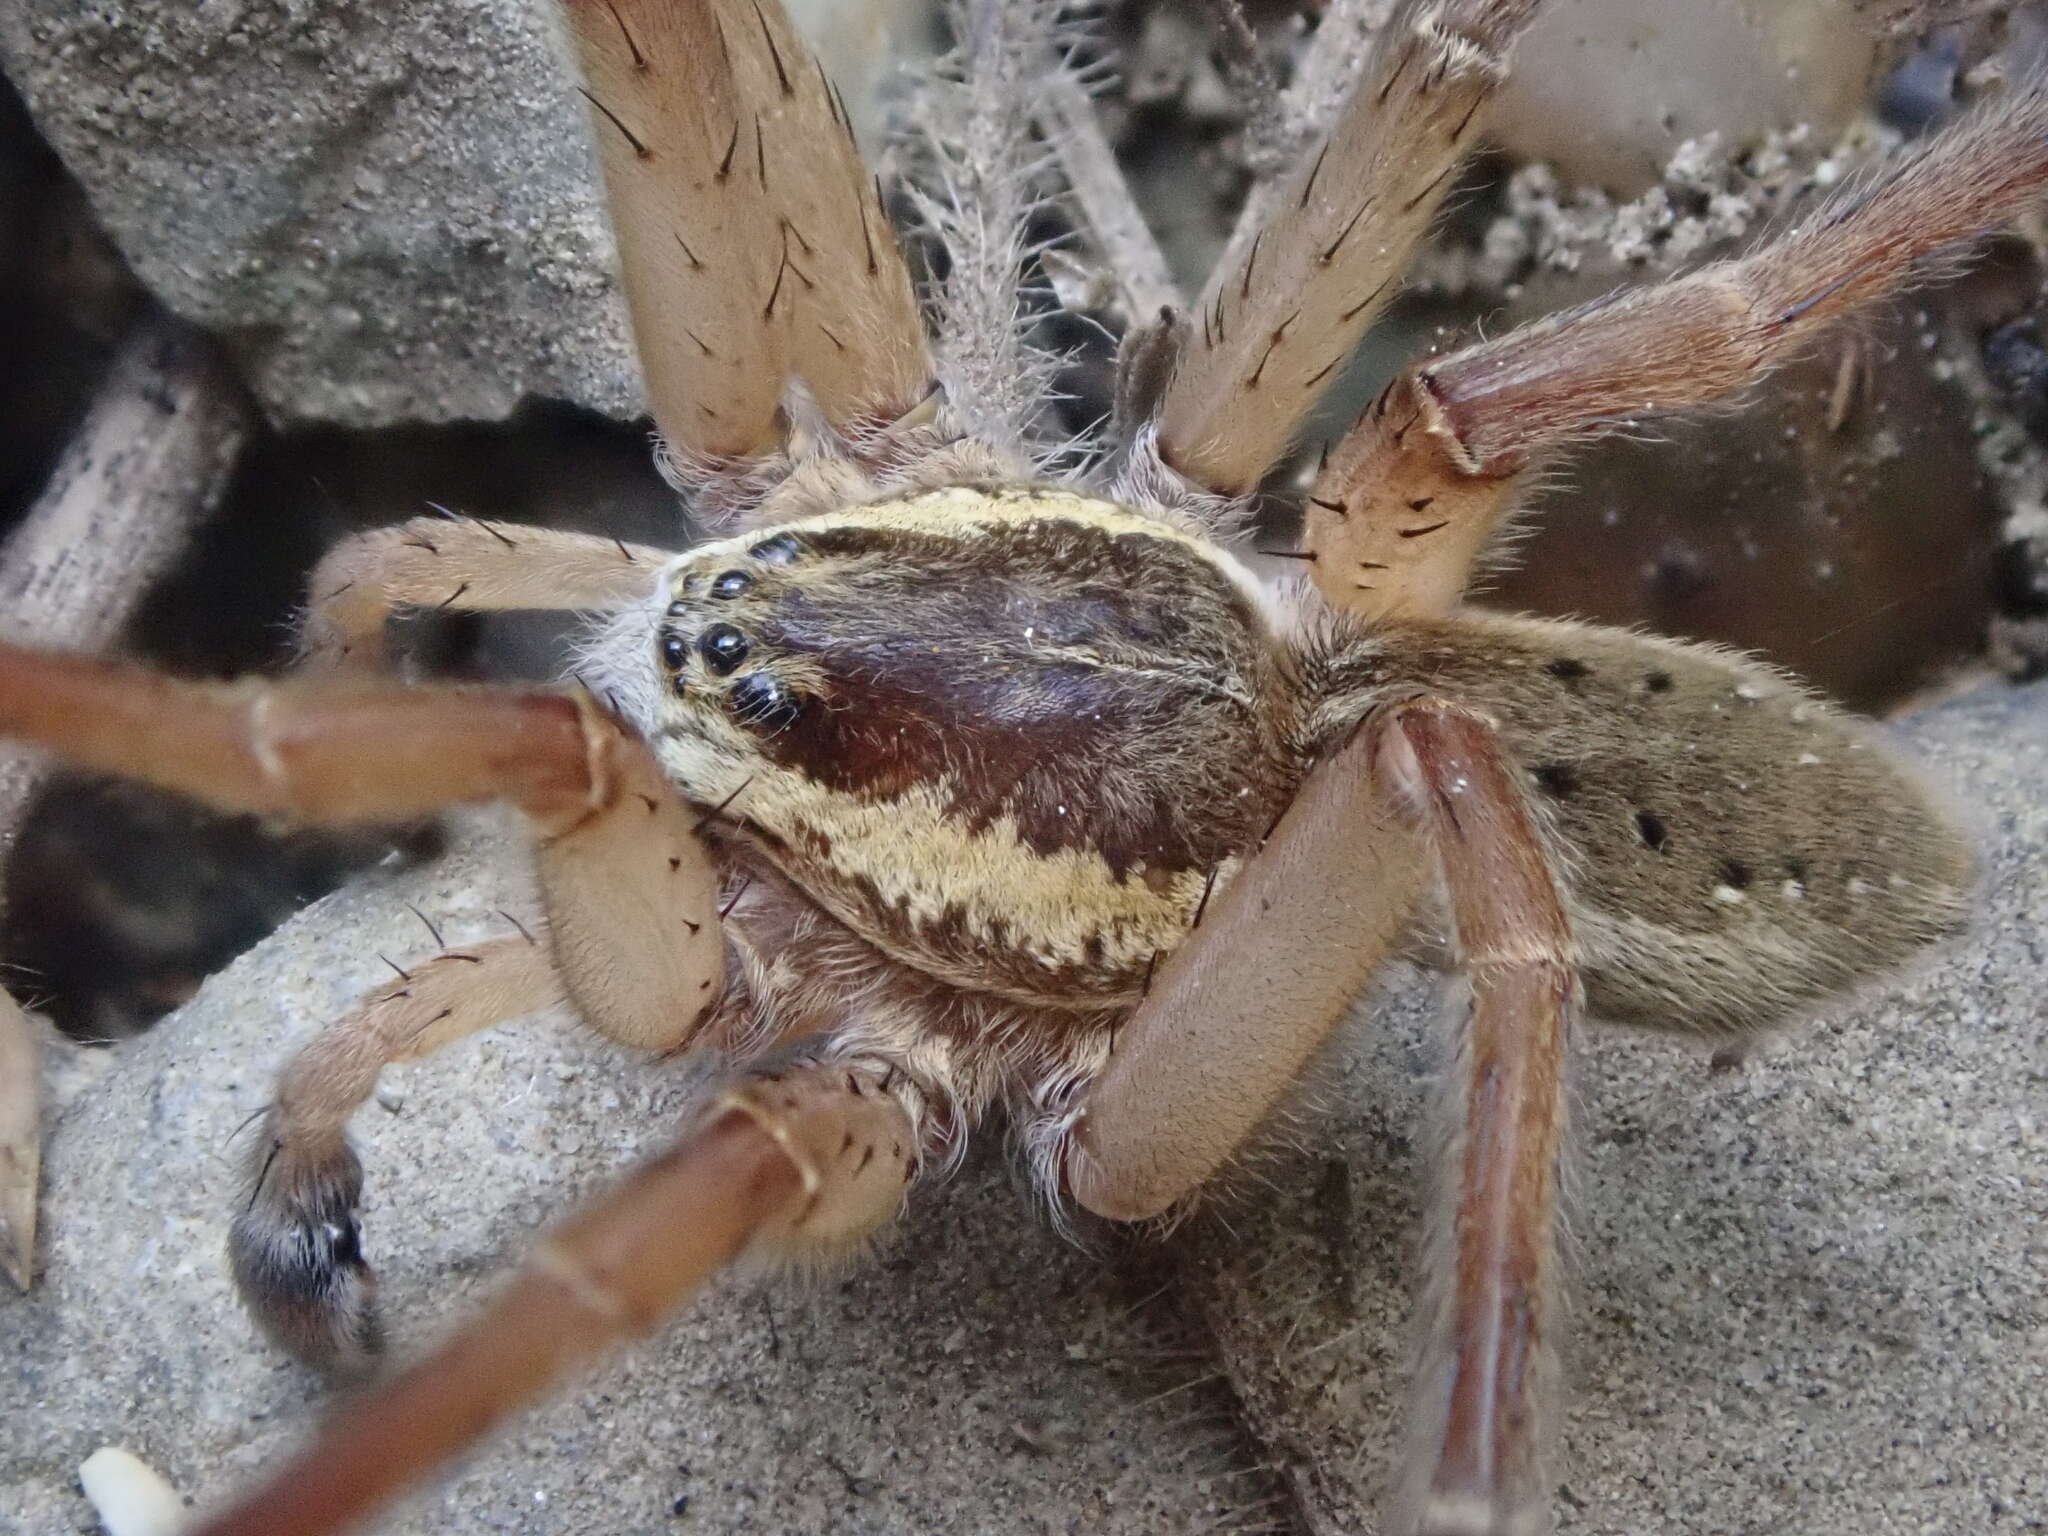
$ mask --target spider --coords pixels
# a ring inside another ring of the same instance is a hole
[[[1923,258],[2016,215],[2048,179],[2048,97],[2024,91],[1752,253],[1408,367],[1324,456],[1306,500],[1303,585],[1269,591],[1220,542],[1395,283],[1468,146],[1536,0],[1406,0],[1333,127],[1188,315],[1164,312],[1125,339],[1113,451],[1062,477],[1033,449],[1042,388],[1012,323],[965,325],[988,269],[1014,272],[1022,230],[927,192],[925,217],[955,239],[935,307],[961,326],[935,345],[840,100],[768,0],[568,0],[666,466],[719,536],[679,555],[559,532],[423,519],[346,543],[315,572],[301,678],[213,686],[92,659],[0,646],[0,731],[225,807],[307,822],[406,821],[463,801],[509,800],[529,822],[548,928],[450,953],[370,996],[289,1062],[269,1108],[229,1250],[250,1311],[284,1349],[336,1372],[367,1371],[379,1353],[374,1284],[355,1215],[363,1177],[344,1130],[381,1068],[565,997],[594,1031],[649,1052],[716,1051],[727,1074],[674,1146],[554,1232],[473,1326],[363,1397],[206,1533],[321,1532],[358,1520],[599,1347],[643,1330],[743,1253],[818,1263],[856,1252],[991,1119],[1005,1117],[1048,1204],[1129,1223],[1172,1217],[1229,1168],[1377,969],[1408,953],[1455,973],[1459,1002],[1444,1014],[1412,1396],[1392,1529],[1438,1536],[1547,1530],[1561,1326],[1556,1224],[1572,1153],[1565,1084],[1581,1016],[1736,1046],[1958,932],[1968,909],[1972,854],[1918,781],[1863,727],[1771,668],[1707,647],[1569,622],[1481,615],[1460,600],[1535,469],[1615,423],[1722,401],[1918,271]],[[588,609],[601,615],[564,690],[411,688],[387,679],[386,619],[407,607]],[[1051,6],[965,9],[964,48],[1006,48]]]

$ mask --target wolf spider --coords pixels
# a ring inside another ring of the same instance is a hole
[[[1560,1322],[1555,1221],[1571,1148],[1564,1083],[1580,1014],[1733,1046],[1907,959],[1964,922],[1972,856],[1929,796],[1866,730],[1772,669],[1711,648],[1575,623],[1477,614],[1460,599],[1536,468],[1613,424],[1726,399],[1913,275],[1921,258],[2013,217],[2048,179],[2048,102],[2023,92],[1756,251],[1407,368],[1326,454],[1306,499],[1303,587],[1268,591],[1218,542],[1390,292],[1468,146],[1536,0],[1409,0],[1388,27],[1336,124],[1188,315],[1165,312],[1125,339],[1115,450],[1062,478],[1032,454],[1032,376],[1011,321],[936,349],[842,105],[771,0],[566,0],[597,129],[636,333],[670,470],[722,536],[679,555],[559,532],[425,519],[351,540],[315,573],[301,678],[192,684],[89,658],[0,647],[0,730],[226,808],[306,822],[402,822],[466,800],[510,800],[531,824],[548,945],[515,936],[440,957],[327,1028],[282,1073],[230,1251],[257,1321],[300,1359],[350,1372],[376,1356],[377,1314],[355,1215],[362,1174],[344,1132],[382,1067],[565,997],[595,1031],[654,1053],[715,1047],[730,1072],[674,1147],[555,1231],[474,1325],[352,1406],[208,1533],[327,1531],[363,1516],[599,1347],[646,1328],[743,1252],[818,1259],[857,1249],[993,1114],[1007,1116],[1047,1202],[1129,1222],[1175,1213],[1232,1162],[1378,967],[1417,952],[1458,973],[1461,1003],[1444,1015],[1414,1385],[1394,1529],[1448,1536],[1547,1529]],[[385,683],[386,619],[410,608],[592,610],[606,615],[562,691]],[[943,315],[972,282],[973,210],[927,194],[927,217],[961,236],[933,301]],[[1011,282],[1021,222],[979,248]],[[993,3],[964,13],[970,51],[1000,27]]]

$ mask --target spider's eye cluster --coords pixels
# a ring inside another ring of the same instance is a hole
[[[788,728],[800,714],[802,702],[788,684],[764,669],[734,676],[752,659],[759,663],[757,633],[751,633],[741,612],[711,620],[706,608],[730,605],[747,608],[742,599],[774,595],[774,569],[793,565],[804,551],[796,536],[778,533],[745,549],[746,564],[683,575],[657,637],[658,656],[674,692],[681,697],[710,679],[735,679],[721,697],[735,720],[750,727],[773,732]]]

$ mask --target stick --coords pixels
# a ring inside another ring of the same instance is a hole
[[[160,311],[135,323],[39,499],[0,550],[0,638],[97,651],[115,641],[152,582],[170,566],[191,532],[215,507],[252,424],[247,402],[205,339]],[[24,1290],[32,1276],[37,1172],[37,1047],[33,1027],[11,999],[0,999],[0,1263]],[[0,862],[9,854],[47,764],[0,743]]]

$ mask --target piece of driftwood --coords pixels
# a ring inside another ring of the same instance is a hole
[[[1114,278],[1126,314],[1132,323],[1148,322],[1164,308],[1179,308],[1184,302],[1157,241],[1144,220],[1102,127],[1086,88],[1075,78],[1062,76],[1053,81],[1038,111],[1040,125],[1058,152],[1063,171],[1089,235]]]
[[[0,637],[41,645],[97,651],[115,642],[151,583],[167,569],[195,527],[215,508],[252,423],[246,399],[204,337],[162,313],[139,320],[124,341],[80,427],[56,464],[46,489],[0,549]],[[32,1278],[38,1174],[38,1054],[35,1025],[11,998],[0,997],[0,1267],[24,1290]],[[0,861],[9,853],[46,766],[38,757],[0,747]]]

